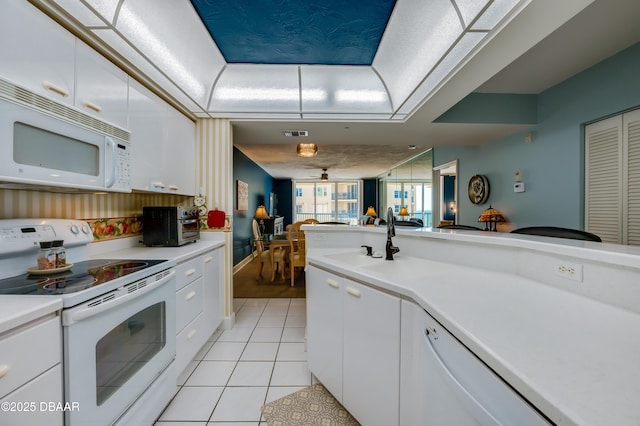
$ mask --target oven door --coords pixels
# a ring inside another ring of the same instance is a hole
[[[109,425],[122,415],[168,366],[175,357],[175,270],[171,269],[124,286],[95,299],[63,311],[65,396],[65,401],[78,403],[79,410],[65,412],[65,425]]]
[[[179,245],[199,239],[200,226],[200,222],[198,218],[185,218],[178,220],[179,240]]]

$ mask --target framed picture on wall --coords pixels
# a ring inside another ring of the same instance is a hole
[[[248,184],[240,180],[237,180],[236,196],[236,200],[237,210],[244,211],[248,210]]]

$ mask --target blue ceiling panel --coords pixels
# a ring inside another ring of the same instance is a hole
[[[227,63],[274,64],[371,65],[396,0],[265,0],[261,1],[249,0],[190,0],[224,57]]]

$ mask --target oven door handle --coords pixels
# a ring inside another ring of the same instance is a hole
[[[99,314],[107,310],[112,309],[118,306],[129,302],[134,299],[142,296],[150,292],[163,285],[175,277],[176,273],[174,269],[171,272],[161,279],[150,284],[140,289],[128,294],[100,304],[94,307],[90,307],[76,311],[72,310],[68,311],[63,310],[62,315],[62,322],[63,326],[68,326],[91,317]]]

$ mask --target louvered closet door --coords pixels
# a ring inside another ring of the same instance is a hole
[[[623,232],[623,243],[631,245],[640,245],[640,110],[636,110],[623,115],[623,152],[626,152],[625,161],[625,172],[623,178],[623,186],[626,193],[623,220],[623,229],[627,232]]]
[[[597,235],[605,242],[622,243],[622,204],[623,196],[622,173],[623,162],[622,149],[622,116],[617,116],[598,122],[594,123],[585,127],[585,229]]]

